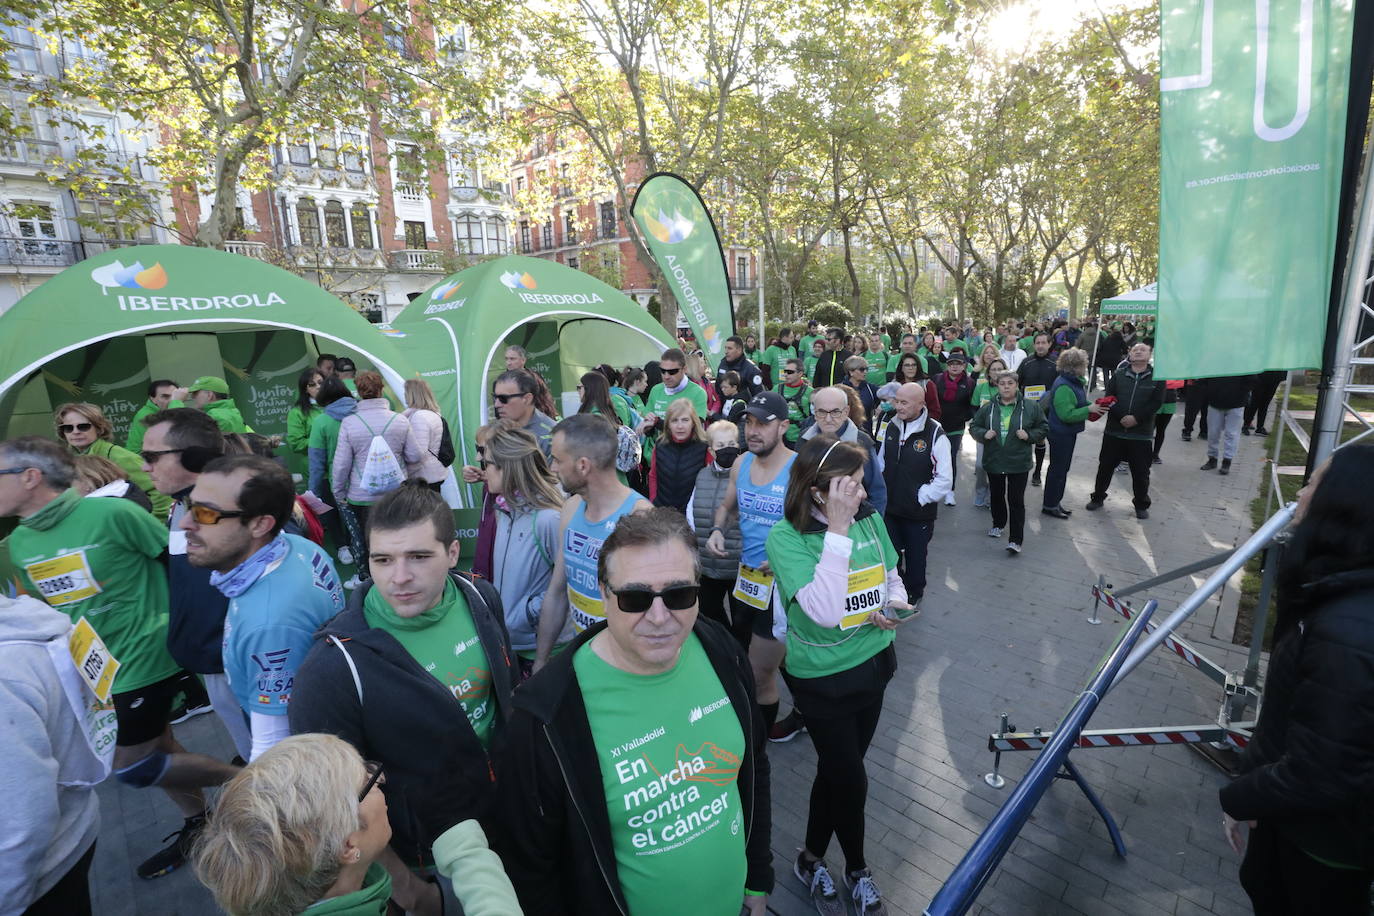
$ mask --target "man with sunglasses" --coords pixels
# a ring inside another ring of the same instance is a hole
[[[845,331],[841,328],[833,327],[826,330],[825,351],[818,360],[814,373],[813,384],[816,389],[839,384],[844,381],[845,373],[843,366],[845,361],[854,354],[844,347]]]
[[[780,382],[774,390],[781,395],[787,403],[789,424],[785,432],[785,440],[789,448],[794,447],[800,434],[803,423],[811,416],[811,388],[803,370],[803,360],[796,358],[790,358],[784,361]]]
[[[504,426],[514,429],[523,429],[533,435],[546,459],[549,457],[554,420],[536,408],[535,401],[538,385],[534,376],[524,369],[510,369],[500,374],[493,384],[493,397],[496,417]]]
[[[290,733],[287,713],[297,669],[306,656],[317,629],[345,607],[341,582],[328,555],[311,541],[281,531],[294,510],[295,486],[284,466],[253,454],[216,458],[206,465],[190,494],[179,527],[185,532],[187,556],[191,565],[212,570],[209,582],[228,599],[222,646],[222,668],[242,712],[249,719],[252,741],[250,761]]]
[[[162,411],[146,418],[141,458],[155,488],[174,500],[169,522],[168,547],[169,618],[166,645],[173,658],[186,670],[202,677],[213,707],[229,734],[243,763],[251,754],[251,732],[226,679],[222,661],[223,628],[229,600],[210,583],[211,569],[191,565],[187,555],[187,536],[180,524],[187,511],[186,502],[206,463],[223,453],[223,434],[214,419],[200,410],[182,407]]]
[[[84,499],[70,487],[75,473],[72,457],[62,445],[42,437],[24,437],[0,443],[0,517],[17,516],[20,524],[9,537],[9,550],[23,592],[41,598],[99,640],[76,661],[90,676],[113,670],[112,684],[97,679],[92,686],[113,701],[118,728],[112,768],[118,781],[138,788],[161,787],[186,819],[171,844],[138,866],[138,875],[148,880],[180,867],[204,824],[206,806],[200,787],[222,784],[238,771],[234,767],[204,755],[187,753],[173,736],[169,723],[173,700],[182,689],[182,671],[167,649],[168,589],[161,558],[167,549],[167,534],[161,524],[129,501],[116,499]]]
[[[680,512],[658,508],[623,518],[604,544],[597,563],[607,619],[588,629],[514,696],[508,747],[499,785],[502,804],[495,844],[526,913],[572,912],[681,914],[764,913],[772,886],[769,778],[763,725],[757,712],[747,659],[728,629],[698,613],[699,560],[694,536]]]
[[[598,414],[577,414],[560,422],[554,429],[550,467],[570,497],[563,508],[560,524],[561,549],[557,554],[542,605],[537,629],[535,671],[545,666],[571,615],[574,631],[581,632],[604,618],[604,607],[597,581],[597,560],[606,539],[625,515],[648,510],[652,505],[637,492],[621,483],[616,475],[617,433],[611,423]]]
[[[647,462],[651,458],[654,445],[662,430],[662,424],[669,404],[684,397],[694,405],[698,418],[706,418],[709,414],[706,390],[691,380],[685,373],[686,356],[682,350],[672,347],[662,354],[659,363],[663,379],[651,389],[646,400],[646,408],[641,425],[642,431],[646,437],[644,458]]]
[[[453,805],[454,821],[485,817],[494,799],[492,759],[489,752],[507,720],[515,668],[499,594],[489,582],[452,571],[460,555],[453,514],[440,496],[424,487],[404,486],[385,494],[372,506],[368,531],[372,580],[352,593],[347,609],[322,629],[299,672],[289,711],[292,733],[326,732],[351,743],[364,758],[381,762],[388,773],[385,791],[392,830],[390,847],[379,859],[393,878],[393,900],[411,912],[440,913],[440,887],[412,873],[433,871],[432,845],[439,835],[429,816],[440,790]]]

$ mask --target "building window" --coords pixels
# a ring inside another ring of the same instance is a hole
[[[520,241],[520,247],[521,253],[529,253],[531,250],[531,237],[529,221],[523,220],[519,223]]]
[[[748,277],[749,273],[749,260],[747,256],[741,256],[736,258],[736,269],[735,284],[738,289],[745,289],[749,287]]]
[[[355,247],[361,249],[374,249],[371,224],[369,213],[365,205],[356,203],[351,209],[350,213],[353,229],[353,234]]]
[[[297,220],[299,229],[300,245],[307,247],[318,247],[321,243],[321,229],[318,212],[314,200],[309,198],[303,198],[296,204]]]
[[[363,139],[361,135],[351,132],[341,134],[341,148],[343,167],[346,172],[360,174],[365,172]]]
[[[418,148],[412,145],[406,144],[397,147],[395,156],[396,160],[396,175],[398,182],[416,184],[421,182],[425,173],[423,162]]]
[[[615,207],[613,202],[608,201],[600,203],[600,238],[612,238],[616,237],[616,224]]]
[[[354,295],[360,312],[366,320],[372,323],[381,323],[384,317],[381,302],[381,296],[376,293],[359,293]]]
[[[427,249],[427,237],[425,223],[421,221],[414,221],[406,220],[404,224],[404,230],[406,249],[421,250]]]
[[[540,134],[535,137],[534,150],[534,157],[536,158],[543,157],[546,153],[546,139],[544,135]]]
[[[455,241],[458,252],[468,254],[484,254],[484,247],[481,222],[474,216],[468,215],[456,219],[456,226]]]
[[[577,240],[577,234],[574,213],[570,210],[564,212],[564,238],[565,244],[576,244]]]
[[[41,61],[40,40],[35,32],[31,32],[21,24],[0,26],[0,36],[4,37],[5,57],[11,68],[17,71],[31,73],[41,72]]]
[[[19,237],[24,240],[23,249],[27,254],[58,254],[60,247],[56,242],[58,235],[51,207],[44,205],[31,205],[19,204],[19,211],[25,215],[15,217]]]
[[[114,202],[107,199],[79,199],[77,203],[79,219],[83,226],[83,235],[96,239],[108,241],[130,241],[151,242],[153,238],[150,227],[126,214],[122,215],[117,212]],[[236,216],[236,220],[241,221],[241,211]]]
[[[338,150],[333,137],[316,141],[316,161],[321,168],[338,169]]]
[[[522,192],[525,187],[525,180],[524,176],[517,176],[515,180],[515,188],[516,192]]]
[[[552,223],[545,223],[542,227],[541,233],[542,239],[542,244],[545,249],[550,249],[554,247],[553,236],[553,227]]]
[[[507,235],[507,228],[504,220],[498,218],[488,219],[487,230],[488,252],[494,254],[504,254],[508,252]]]
[[[346,216],[342,205],[339,201],[331,200],[326,203],[324,216],[325,222],[325,236],[330,247],[337,248],[347,248]]]
[[[311,152],[309,144],[305,142],[287,144],[287,150],[288,162],[293,165],[302,166],[307,166],[311,165]]]
[[[579,268],[579,261],[578,257],[574,256],[569,256],[567,260],[567,266],[575,270]]]

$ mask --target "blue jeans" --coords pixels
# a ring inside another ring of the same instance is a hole
[[[926,567],[928,547],[933,534],[934,522],[900,518],[889,515],[884,520],[895,551],[905,554],[905,561],[902,567],[901,578],[908,595],[908,601],[914,603],[922,597],[927,583]]]
[[[1065,492],[1067,479],[1077,438],[1077,433],[1069,432],[1057,432],[1050,430],[1047,440],[1049,451],[1049,466],[1045,476],[1043,494],[1043,508],[1050,509],[1059,507]]]

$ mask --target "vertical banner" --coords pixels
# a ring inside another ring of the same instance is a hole
[[[666,279],[689,325],[694,331],[713,369],[722,358],[725,339],[734,334],[734,314],[727,270],[718,235],[706,206],[694,188],[678,176],[670,173],[655,173],[640,185],[631,206],[631,212],[656,263]]]
[[[1157,377],[1205,377],[1320,366],[1324,338],[1343,163],[1354,0],[1161,0],[1161,138],[1160,261]]]

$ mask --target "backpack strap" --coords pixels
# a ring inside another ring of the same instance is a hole
[[[332,643],[341,651],[352,677],[360,706],[364,703],[364,695],[358,670],[348,651],[341,640],[331,634],[326,638]]]
[[[552,568],[555,564],[548,551],[542,543],[539,537],[536,511],[531,513],[531,535],[537,549],[544,562]]]

